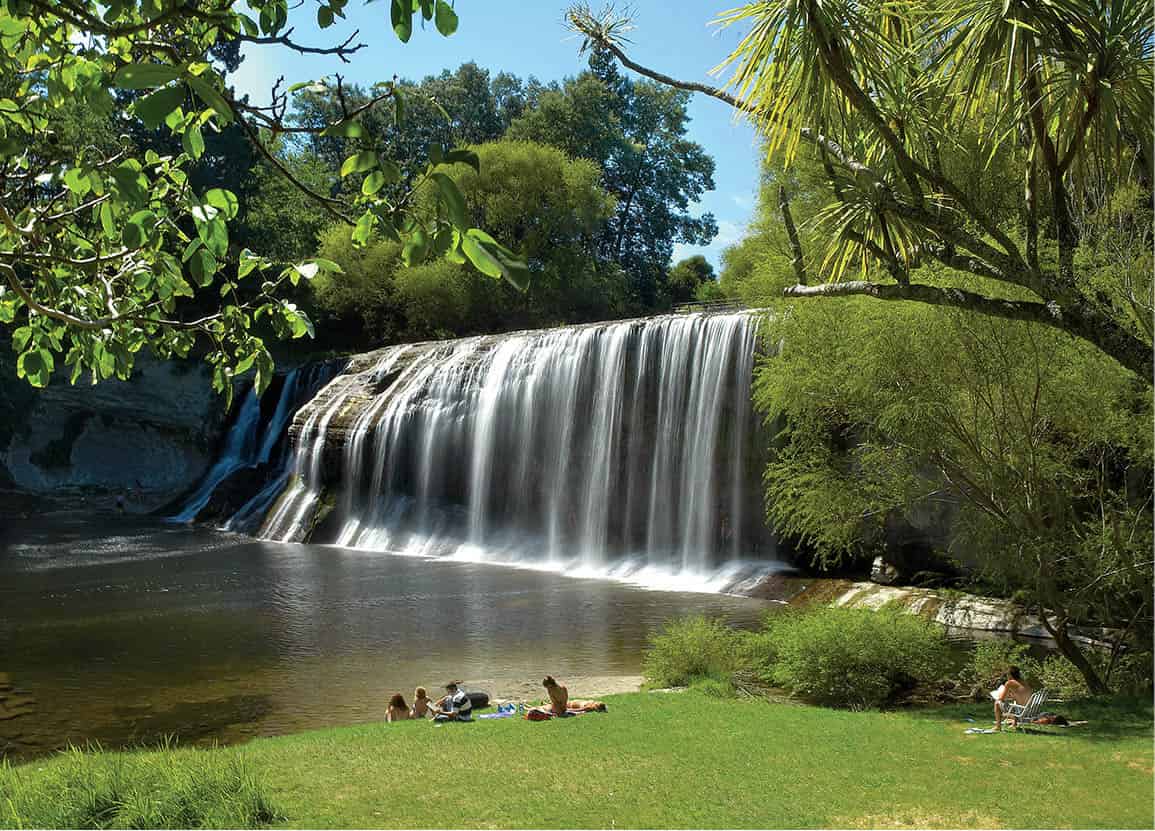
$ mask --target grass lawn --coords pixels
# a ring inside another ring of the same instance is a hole
[[[1152,712],[1150,702],[1057,705],[1068,717],[1090,719],[1088,726],[1034,733],[964,736],[967,715],[988,727],[991,711],[979,705],[889,713],[857,713],[745,700],[720,700],[691,694],[637,694],[608,697],[609,713],[544,723],[512,719],[435,727],[430,723],[371,724],[258,740],[234,749],[165,751],[176,755],[242,757],[269,799],[292,827],[1000,827],[1154,827]],[[49,777],[54,766],[77,763],[63,758],[15,768],[0,776]]]

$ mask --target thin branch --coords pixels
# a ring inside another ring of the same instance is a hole
[[[236,40],[261,45],[281,45],[302,54],[327,55],[336,55],[343,63],[350,63],[349,56],[368,46],[363,42],[351,45],[359,34],[359,30],[355,30],[342,44],[332,47],[317,47],[307,46],[294,41],[290,37],[294,29],[290,27],[284,34],[276,36],[250,36],[225,28],[225,31],[233,35]]]

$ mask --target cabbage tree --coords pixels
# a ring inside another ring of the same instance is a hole
[[[816,149],[826,170],[830,199],[820,218],[830,244],[812,260],[820,264],[817,282],[800,280],[784,292],[795,299],[857,295],[962,308],[998,317],[1039,323],[1087,340],[1150,383],[1152,379],[1152,283],[1093,279],[1085,261],[1086,236],[1078,219],[1097,195],[1130,181],[1149,191],[1152,178],[1152,65],[1155,37],[1149,3],[1139,0],[772,0],[725,11],[716,22],[747,27],[748,33],[718,69],[732,72],[726,88],[675,79],[633,61],[626,52],[631,20],[609,8],[599,14],[582,4],[568,10],[567,24],[583,37],[582,49],[607,51],[632,70],[662,82],[715,97],[733,106],[757,126],[770,150],[791,158],[803,141]],[[953,142],[976,126],[982,128],[987,156],[1013,156],[1021,183],[1020,222],[1011,227],[995,220],[942,161]],[[944,266],[962,277],[954,282],[929,276]]]

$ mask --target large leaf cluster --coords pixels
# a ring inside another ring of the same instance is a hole
[[[19,376],[42,387],[63,364],[74,382],[87,371],[92,380],[130,376],[137,355],[146,347],[162,358],[200,354],[213,366],[214,387],[230,395],[233,376],[253,370],[259,391],[270,381],[273,365],[265,338],[299,338],[313,333],[308,316],[287,298],[289,287],[340,267],[325,258],[284,262],[235,244],[232,231],[240,211],[239,195],[226,187],[197,188],[194,172],[205,154],[208,134],[237,128],[276,172],[334,219],[346,223],[355,242],[362,245],[374,230],[402,244],[408,263],[447,255],[472,262],[486,274],[517,282],[524,268],[510,251],[470,223],[459,189],[439,168],[478,162],[471,152],[432,146],[416,183],[401,193],[384,187],[397,178],[398,163],[373,153],[357,153],[345,162],[341,173],[362,179],[353,199],[335,199],[298,180],[278,157],[286,102],[306,89],[340,87],[340,80],[320,79],[273,92],[272,106],[259,107],[237,98],[226,83],[218,56],[230,54],[227,46],[254,42],[348,57],[359,46],[314,47],[294,42],[292,18],[302,10],[287,0],[217,2],[178,0],[0,0],[0,324],[11,326]],[[457,14],[444,0],[393,0],[389,16],[396,35],[406,42],[416,19],[429,20],[443,36],[457,29]],[[65,128],[78,108],[99,121],[132,127],[127,132],[172,136],[171,153],[160,140],[144,150],[126,134],[110,142],[90,142]],[[391,100],[400,116],[403,100],[391,87],[375,99],[316,128],[317,133],[354,138],[362,132],[361,117],[380,101]],[[314,8],[318,25],[326,29],[343,17],[347,0],[325,0]],[[418,210],[411,195],[428,181],[437,185],[437,196]]]

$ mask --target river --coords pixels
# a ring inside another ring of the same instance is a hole
[[[647,634],[672,616],[700,612],[741,625],[755,625],[768,608],[767,602],[725,595],[649,590],[618,582],[578,578],[551,572],[313,545],[273,543],[204,528],[166,524],[150,519],[63,513],[4,524],[0,538],[0,668],[15,691],[9,702],[32,698],[27,714],[0,720],[0,752],[11,758],[33,756],[70,743],[98,742],[106,747],[155,742],[168,735],[187,743],[235,742],[253,737],[380,719],[389,694],[400,690],[408,700],[417,684],[436,690],[452,677],[497,696],[538,697],[541,676],[553,673],[579,697],[636,684]]]

